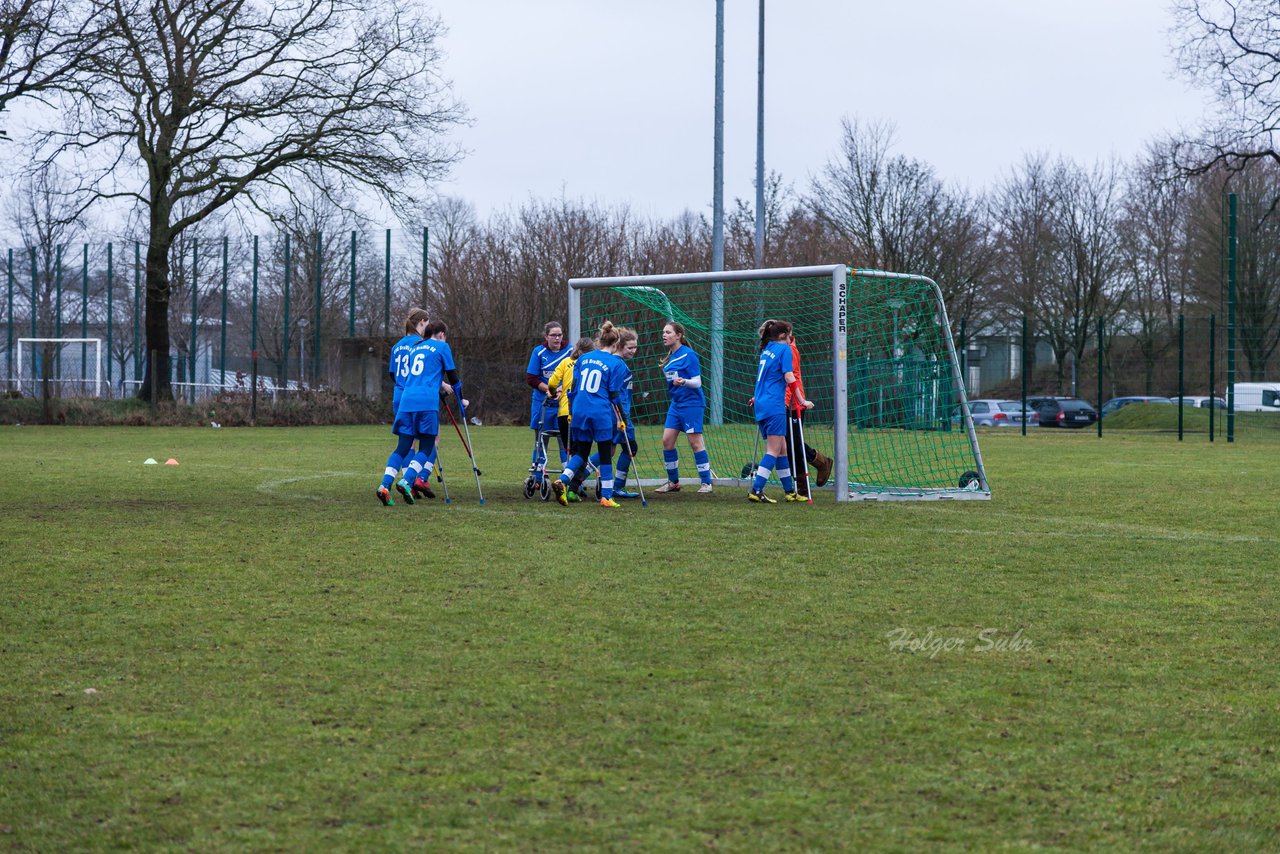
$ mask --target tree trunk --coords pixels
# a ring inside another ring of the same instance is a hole
[[[168,228],[168,207],[154,202],[151,208],[150,238],[147,246],[145,269],[146,296],[145,329],[146,371],[138,395],[139,399],[172,402],[169,317],[170,277],[169,260],[173,237]]]

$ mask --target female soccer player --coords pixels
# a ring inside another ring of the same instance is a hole
[[[668,353],[661,362],[668,385],[670,404],[666,418],[662,440],[664,462],[669,481],[656,489],[657,494],[680,492],[678,452],[676,448],[676,438],[679,432],[686,432],[701,482],[698,493],[712,493],[710,464],[703,437],[703,418],[705,407],[705,396],[701,388],[700,363],[697,355],[687,344],[683,325],[672,320],[662,328],[662,342]]]
[[[583,355],[596,349],[593,338],[583,337],[577,341],[568,357],[561,361],[547,382],[548,394],[558,401],[558,423],[560,448],[570,448],[570,407],[574,381],[574,367],[577,359]],[[580,478],[571,483],[565,497],[571,503],[579,502]]]
[[[764,494],[763,489],[772,471],[776,470],[784,490],[786,501],[804,501],[795,491],[786,450],[787,414],[785,399],[787,389],[792,391],[798,406],[807,409],[814,405],[805,399],[796,381],[789,342],[792,327],[787,321],[767,320],[760,328],[760,349],[756,384],[753,399],[754,411],[759,430],[766,442],[766,451],[759,464],[748,499],[752,502],[774,504],[778,502]]]
[[[788,388],[785,401],[788,415],[787,452],[789,460],[798,460],[795,448],[802,446],[805,464],[796,467],[797,492],[801,491],[799,487],[803,485],[803,494],[809,498],[807,465],[812,464],[817,470],[817,486],[824,486],[829,479],[834,462],[802,441],[803,437],[801,422],[803,410],[796,410],[792,389]],[[788,339],[793,359],[793,371],[795,375],[800,398],[804,400],[804,389],[799,350],[794,333]]]
[[[631,419],[632,385],[632,372],[627,365],[627,380],[617,402],[619,414],[619,428],[613,439],[613,444],[619,449],[619,456],[614,468],[613,495],[618,498],[633,499],[639,497],[639,493],[625,490],[627,476],[633,457],[638,449],[635,437],[634,426]],[[630,361],[638,352],[638,337],[634,330],[623,327],[617,327],[618,340],[611,349],[612,353],[624,361]],[[593,456],[589,462],[598,467],[602,458]]]
[[[429,321],[424,330],[424,339],[412,347],[408,355],[408,372],[392,429],[404,444],[405,438],[418,443],[418,451],[408,466],[415,486],[429,478],[434,464],[431,456],[438,433],[438,417],[441,390],[448,396],[460,391],[461,385],[450,349],[446,341],[448,328],[442,321]],[[384,505],[392,505],[389,489],[395,473],[389,463],[376,495]]]
[[[568,356],[570,349],[564,338],[563,328],[560,323],[552,321],[544,325],[544,342],[533,349],[526,371],[526,382],[533,390],[530,419],[530,428],[536,431],[541,430],[541,442],[536,442],[531,461],[531,470],[536,484],[542,484],[542,463],[547,457],[547,438],[555,433],[557,417],[554,409],[546,405],[548,388],[547,383],[560,362]],[[559,449],[561,465],[566,461],[566,448],[562,444]]]
[[[631,372],[621,357],[611,352],[621,339],[623,330],[616,329],[611,322],[605,320],[596,339],[599,349],[586,353],[577,360],[574,371],[574,398],[571,405],[570,431],[572,446],[572,455],[563,472],[551,485],[560,504],[567,506],[567,488],[577,473],[586,466],[592,443],[597,445],[600,463],[601,492],[600,503],[602,507],[615,508],[620,506],[613,499],[613,469],[612,465],[613,441],[616,432],[626,426],[619,423],[616,407],[631,380]]]
[[[409,313],[404,323],[405,335],[391,348],[389,368],[393,381],[393,420],[399,404],[405,382],[409,375],[409,354],[413,347],[423,339],[423,334],[429,319],[427,312],[420,308],[414,308]],[[399,444],[388,460],[387,467],[394,480],[405,463],[405,457],[412,448],[413,436],[398,437]],[[427,498],[435,498],[429,486],[421,490],[414,489],[411,481],[400,477],[395,484],[407,504],[413,504],[416,497],[420,495]],[[388,491],[388,499],[385,503],[392,503]]]

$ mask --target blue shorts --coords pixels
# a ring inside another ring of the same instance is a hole
[[[757,420],[758,425],[761,436],[766,438],[769,436],[787,436],[788,424],[787,416],[785,411],[774,414],[767,415]]]
[[[672,404],[667,413],[664,428],[673,429],[690,434],[700,434],[704,432],[703,423],[704,407],[679,407]]]
[[[413,412],[404,412],[398,413],[392,428],[393,433],[400,436],[411,436],[415,437],[429,435],[433,436],[438,435],[439,429],[438,410],[433,410]]]
[[[571,440],[577,442],[612,442],[617,431],[617,423],[612,413],[581,414],[571,421],[570,430]]]
[[[553,403],[549,405],[539,405],[531,401],[531,407],[529,424],[531,429],[539,430],[539,417],[541,417],[541,428],[544,433],[558,434],[558,405]]]

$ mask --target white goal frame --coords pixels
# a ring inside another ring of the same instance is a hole
[[[23,344],[36,344],[51,343],[60,345],[77,343],[94,345],[94,376],[93,385],[95,397],[102,397],[102,342],[100,338],[17,338],[18,344],[15,381],[20,389],[25,379],[23,375]],[[79,382],[87,382],[87,378],[82,378]],[[34,396],[34,384],[36,380],[32,377]],[[63,382],[67,380],[57,379],[56,382]]]
[[[568,342],[575,342],[582,334],[581,324],[582,290],[621,287],[644,287],[660,291],[663,285],[711,283],[711,340],[709,358],[712,383],[707,386],[707,424],[723,424],[724,337],[721,330],[724,320],[723,283],[779,279],[826,278],[831,282],[832,318],[832,374],[834,448],[832,478],[836,502],[867,500],[867,496],[857,495],[841,485],[849,483],[848,342],[848,274],[904,279],[927,283],[934,292],[952,365],[959,365],[941,291],[936,282],[924,276],[856,269],[844,264],[673,274],[572,278],[568,282]],[[966,415],[963,422],[974,457],[981,490],[922,491],[913,495],[883,495],[878,500],[901,500],[942,498],[989,499],[990,493],[975,430],[968,414],[967,398],[962,377],[955,371],[955,391]]]

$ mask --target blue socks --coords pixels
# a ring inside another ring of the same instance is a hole
[[[706,484],[711,484],[711,470],[708,451],[704,449],[695,453],[694,458],[701,483]],[[670,478],[675,482],[678,478],[678,474],[676,478]]]
[[[669,450],[663,449],[663,458],[667,474],[668,481],[672,483],[679,483],[678,451],[674,449]]]

